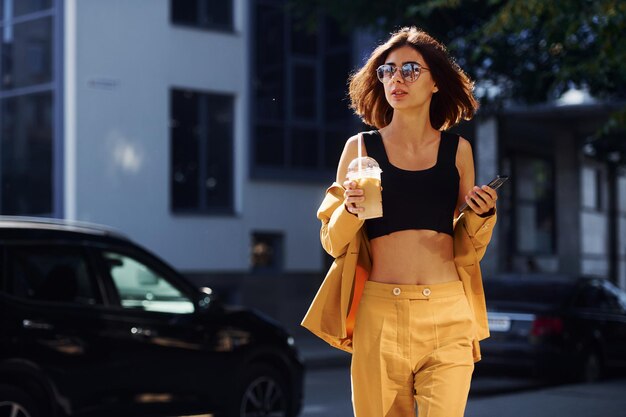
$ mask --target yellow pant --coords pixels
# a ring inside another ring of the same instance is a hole
[[[461,281],[429,285],[405,285],[389,284],[367,281],[358,308],[353,336],[353,352],[351,368],[353,409],[356,417],[404,417],[415,416],[417,403],[418,417],[463,417],[474,367],[472,352],[472,341],[475,327],[472,314]]]

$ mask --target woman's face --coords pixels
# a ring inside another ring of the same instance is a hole
[[[438,90],[426,63],[421,54],[410,46],[403,46],[390,52],[384,63],[398,69],[396,69],[392,76],[383,82],[386,98],[391,107],[397,110],[416,108],[425,106],[429,106],[432,95]],[[403,78],[400,68],[406,63],[418,63],[421,69],[416,80],[412,82]]]

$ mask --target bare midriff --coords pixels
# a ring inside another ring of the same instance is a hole
[[[430,230],[404,230],[375,238],[371,240],[372,260],[372,270],[368,280],[385,283],[417,285],[421,284],[435,284],[460,280],[454,262],[453,239],[451,235]]]

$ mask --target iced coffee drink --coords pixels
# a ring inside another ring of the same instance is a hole
[[[367,219],[383,217],[381,186],[381,170],[378,163],[372,158],[368,157],[355,158],[350,164],[347,176],[349,180],[354,181],[357,185],[357,187],[363,190],[364,201],[357,205],[363,208],[363,211],[358,212],[358,219]]]

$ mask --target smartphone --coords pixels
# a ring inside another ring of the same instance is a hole
[[[496,190],[505,182],[509,179],[509,175],[497,175],[494,179],[487,184],[490,187],[495,190]],[[465,201],[459,209],[459,213],[468,208],[467,202],[466,204]]]

